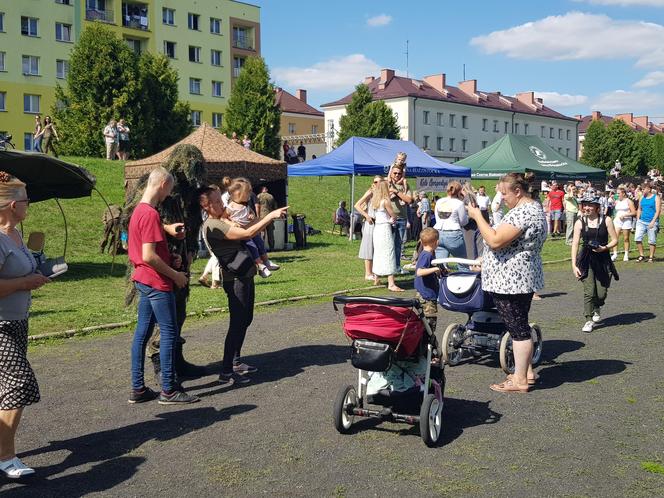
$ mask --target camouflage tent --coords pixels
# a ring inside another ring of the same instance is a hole
[[[236,177],[242,176],[248,178],[256,189],[266,184],[281,206],[286,204],[286,187],[287,171],[285,162],[267,157],[247,149],[231,140],[206,123],[203,123],[200,127],[179,142],[158,153],[143,159],[126,163],[125,170],[126,189],[131,190],[139,179],[155,167],[164,164],[175,147],[180,144],[192,144],[202,151],[208,179],[211,183],[221,183],[223,176]]]

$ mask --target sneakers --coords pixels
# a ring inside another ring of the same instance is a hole
[[[235,372],[229,374],[221,373],[219,377],[218,382],[223,385],[226,384],[232,385],[239,384],[246,384],[250,382],[250,378]]]
[[[599,309],[595,309],[592,316],[592,321],[595,323],[597,323],[601,321],[600,309],[599,311]]]
[[[233,371],[239,375],[243,375],[257,372],[258,370],[256,367],[242,363],[238,364],[233,365]]]
[[[279,265],[275,263],[270,260],[268,260],[266,264],[267,269],[271,271],[275,271],[280,269],[280,265]]]
[[[616,261],[617,259],[617,255],[618,257],[617,253],[612,253],[611,257],[611,261]]]
[[[188,404],[195,403],[201,400],[197,397],[190,395],[185,392],[180,390],[175,390],[171,394],[167,394],[162,391],[159,396],[158,403],[162,405],[167,405]]]
[[[135,404],[142,403],[154,400],[158,397],[158,393],[148,387],[144,387],[143,390],[139,391],[132,390],[129,397],[128,402],[130,404]]]
[[[629,261],[629,254],[626,252],[625,252],[623,257],[623,261]]]
[[[582,332],[591,333],[594,327],[594,323],[591,319],[584,324],[584,325],[582,329]]]
[[[263,278],[267,278],[271,276],[272,273],[271,272],[268,268],[268,267],[264,265],[260,265],[258,270],[258,274]]]
[[[26,466],[18,457],[14,457],[14,458],[0,462],[0,470],[4,472],[7,478],[13,479],[17,479],[34,474],[35,470]]]
[[[406,268],[402,267],[397,269],[397,273],[403,275],[409,274],[409,272]]]

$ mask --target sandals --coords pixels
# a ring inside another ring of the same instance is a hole
[[[637,262],[641,263],[642,262],[646,259],[645,258],[643,255],[641,255],[637,258]]]
[[[540,376],[537,374],[535,374],[534,377],[527,377],[527,382],[529,386],[533,386],[537,384],[539,380]],[[512,381],[513,377],[513,374],[509,374],[506,378],[504,382],[511,381]]]
[[[14,458],[0,462],[0,470],[5,473],[6,477],[12,479],[17,479],[34,474],[35,470],[26,466],[18,457],[14,457]]]
[[[648,258],[648,263],[652,263],[654,262],[654,258]]]
[[[525,386],[520,386],[514,383],[512,379],[509,378],[502,382],[502,383],[490,385],[490,389],[497,392],[503,392],[508,393],[512,392],[519,393],[528,393],[530,389],[530,384],[526,384]]]

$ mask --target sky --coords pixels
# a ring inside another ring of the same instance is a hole
[[[309,103],[317,107],[345,96],[368,75],[379,76],[381,67],[394,69],[400,74],[420,79],[428,75],[446,73],[448,83],[455,86],[465,78],[478,80],[478,90],[512,95],[524,91],[535,91],[548,107],[570,116],[598,110],[607,115],[632,112],[636,115],[647,114],[653,122],[664,122],[664,0],[472,0],[464,2],[445,0],[400,1],[394,0],[248,0],[261,7],[261,48],[275,84],[293,93],[299,88],[307,89]],[[408,65],[405,57],[408,40]]]

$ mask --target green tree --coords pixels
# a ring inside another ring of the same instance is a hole
[[[602,121],[597,120],[591,122],[587,129],[583,143],[583,153],[580,159],[581,162],[590,166],[607,170],[611,168],[615,160],[611,159],[610,153],[607,142],[607,129]]]
[[[241,137],[245,134],[249,136],[252,141],[252,149],[259,153],[275,158],[279,158],[280,142],[280,120],[281,112],[275,100],[275,89],[270,80],[268,68],[262,57],[248,57],[239,75],[233,86],[224,118],[224,131],[228,134],[235,132]]]
[[[649,166],[657,169],[661,172],[664,172],[664,134],[660,134],[658,133],[651,137],[651,146],[650,151]]]
[[[622,164],[622,173],[628,175],[635,175],[637,172],[638,155],[635,149],[636,145],[634,139],[636,134],[632,128],[627,125],[623,120],[615,119],[609,123],[606,130],[607,132],[606,141],[611,163],[618,161]]]
[[[642,131],[633,134],[631,152],[626,161],[625,169],[627,174],[640,176],[645,175],[648,169],[648,162],[651,155],[651,138],[646,131]]]
[[[363,137],[399,139],[400,131],[396,117],[391,109],[381,100],[373,101],[371,93],[367,85],[359,84],[356,88],[350,103],[346,107],[346,114],[340,118],[340,131],[335,145],[339,146],[352,136]]]

